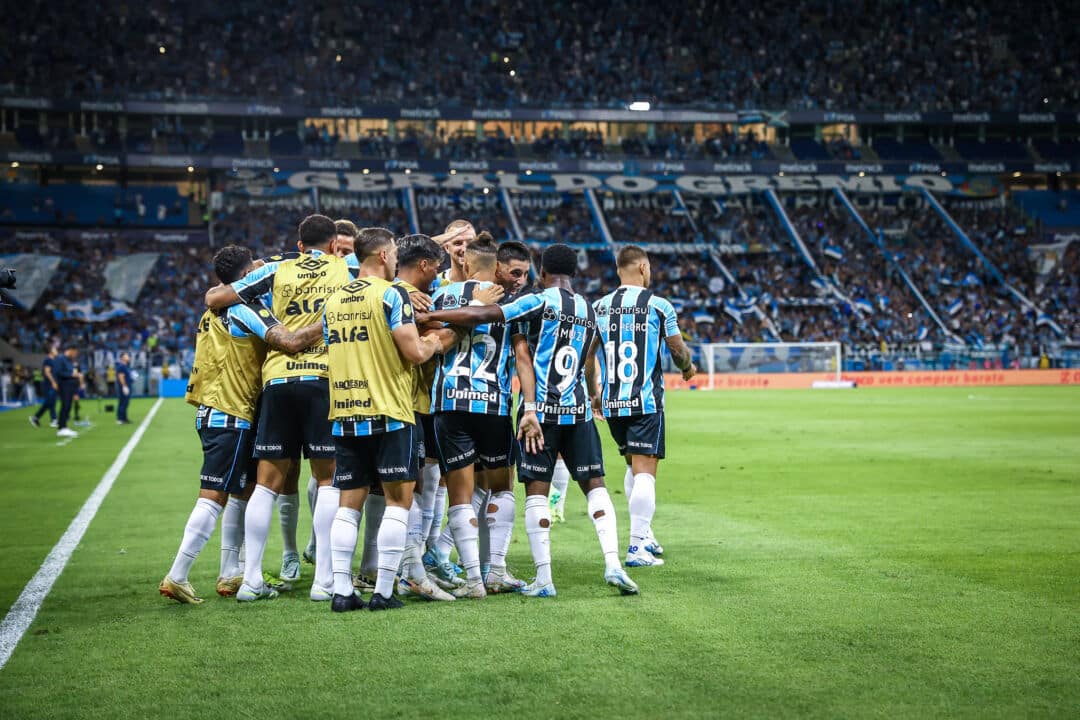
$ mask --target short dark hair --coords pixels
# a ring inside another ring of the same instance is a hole
[[[214,272],[222,283],[229,284],[238,280],[245,275],[252,262],[252,256],[250,251],[244,247],[233,245],[224,247],[215,254],[213,260]]]
[[[398,249],[398,267],[411,267],[425,259],[437,264],[441,262],[443,255],[443,250],[430,236],[422,234],[411,234],[402,237],[396,241]]]
[[[622,268],[639,263],[643,261],[648,261],[648,255],[644,249],[635,245],[626,245],[619,250],[616,259],[617,267]]]
[[[528,248],[524,243],[517,241],[505,241],[499,245],[497,255],[498,261],[504,263],[517,260],[518,261],[531,262],[531,254]]]
[[[299,240],[306,247],[322,247],[328,245],[337,234],[337,229],[333,220],[324,215],[314,214],[306,217],[299,225]]]
[[[394,236],[392,232],[386,228],[374,227],[363,228],[358,231],[355,246],[355,255],[362,262],[385,246],[394,242]]]
[[[542,270],[551,275],[563,275],[573,277],[577,271],[578,261],[577,251],[565,244],[557,243],[549,246],[543,251],[541,262]]]
[[[345,235],[354,238],[358,237],[359,230],[357,226],[353,221],[346,219],[339,219],[334,222],[336,230],[336,234],[341,235]]]

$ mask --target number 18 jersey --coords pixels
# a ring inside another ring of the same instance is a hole
[[[664,391],[661,358],[663,338],[679,334],[677,314],[670,302],[656,296],[645,287],[621,286],[595,303],[602,348],[598,354],[603,372],[602,395],[605,417],[626,417],[662,412],[664,407]]]
[[[597,317],[593,308],[584,297],[569,290],[551,287],[538,293],[523,295],[501,307],[507,322],[527,322],[526,334],[533,352],[533,362],[536,379],[537,416],[540,423],[564,425],[592,421],[592,411],[585,379],[584,366],[588,353],[597,337]]]

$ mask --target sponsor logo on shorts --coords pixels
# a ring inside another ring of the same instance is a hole
[[[207,484],[221,485],[224,484],[224,478],[210,475],[201,474],[200,477],[201,482]]]
[[[350,471],[350,473],[335,473],[335,480],[345,482],[353,480],[353,475]]]
[[[488,456],[481,454],[478,455],[479,459],[484,462],[490,464],[502,462],[506,461],[508,457],[508,453],[504,453],[496,456]]]
[[[278,444],[268,445],[256,444],[256,450],[261,452],[266,451],[283,451],[283,445]]]
[[[446,462],[448,465],[451,464],[474,457],[475,453],[472,451],[468,451],[452,457],[447,458]]]
[[[549,471],[550,469],[549,467],[531,464],[530,463],[522,462],[521,465],[522,469],[541,473]]]
[[[651,443],[629,440],[628,439],[627,444],[632,447],[643,448],[651,448],[653,447]]]
[[[377,467],[377,473],[381,475],[398,474],[407,474],[409,471],[407,467],[401,466],[387,466],[385,467]]]
[[[577,473],[598,472],[601,468],[600,464],[587,464],[585,465],[579,465],[574,468]]]
[[[337,449],[335,445],[318,445],[308,444],[308,448],[310,452],[333,452]]]

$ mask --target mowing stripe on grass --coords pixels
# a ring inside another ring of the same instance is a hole
[[[45,599],[70,558],[144,433],[163,401],[160,397],[152,407],[66,530],[64,534],[48,555],[37,572],[23,590],[0,625],[0,670],[5,666],[21,639],[32,623]]]

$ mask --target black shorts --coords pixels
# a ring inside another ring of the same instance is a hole
[[[263,459],[298,459],[302,456],[311,459],[327,459],[335,457],[335,439],[332,434],[332,425],[329,419],[329,389],[327,379],[319,379],[270,385],[263,389],[255,447],[255,457]]]
[[[406,424],[402,429],[367,436],[335,437],[336,442],[334,486],[342,490],[371,488],[377,483],[416,481],[419,470],[416,436],[417,430],[416,425]]]
[[[248,482],[255,482],[256,478],[252,472],[255,465],[252,460],[255,430],[248,429],[203,427],[197,430],[202,446],[204,459],[200,475],[200,487],[205,490],[226,492],[232,494],[240,494]]]
[[[452,411],[435,414],[434,437],[442,474],[476,464],[486,469],[509,467],[513,461],[516,438],[512,419],[508,416],[502,416]]]
[[[435,443],[434,414],[416,414],[419,419],[419,425],[423,431],[424,455],[424,459],[438,459]]]
[[[523,444],[520,449],[522,455],[518,464],[520,481],[538,480],[550,483],[557,458],[561,455],[574,480],[580,482],[604,475],[603,454],[599,435],[594,420],[567,425],[542,424],[544,439],[544,449],[535,454],[529,453]]]
[[[618,446],[621,455],[628,454],[654,456],[662,460],[665,456],[665,420],[663,412],[623,417],[611,417],[606,420],[612,436]]]

